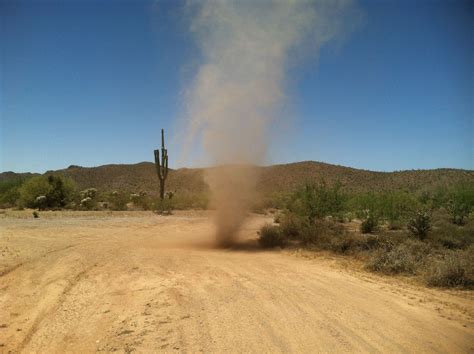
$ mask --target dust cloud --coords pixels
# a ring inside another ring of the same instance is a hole
[[[357,11],[353,1],[341,1],[245,0],[233,1],[205,0],[188,3],[191,16],[190,29],[202,54],[202,61],[193,80],[186,91],[187,120],[188,136],[191,140],[199,140],[210,163],[216,167],[209,170],[206,178],[213,195],[213,203],[217,211],[217,242],[222,245],[230,244],[244,219],[248,208],[256,193],[255,188],[258,177],[256,165],[264,163],[268,147],[269,130],[284,102],[288,70],[304,57],[317,59],[321,45],[340,38],[354,22],[350,17]]]

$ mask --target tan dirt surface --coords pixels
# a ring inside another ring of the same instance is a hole
[[[40,219],[33,219],[30,213],[8,213],[0,215],[0,352],[93,352],[97,351],[142,352],[162,351],[205,352],[426,352],[465,353],[474,351],[474,309],[472,292],[434,290],[345,268],[339,261],[324,256],[307,258],[280,251],[261,251],[255,246],[256,230],[271,218],[255,215],[249,218],[242,232],[240,246],[230,249],[217,249],[212,246],[214,228],[208,212],[184,212],[165,217],[143,212],[115,213],[42,213]]]

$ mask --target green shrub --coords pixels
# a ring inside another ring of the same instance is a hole
[[[39,196],[35,199],[35,206],[40,210],[45,210],[47,207],[47,197],[43,195]]]
[[[16,178],[14,179],[0,182],[0,208],[10,208],[15,206],[20,196],[20,189],[25,180],[24,178]]]
[[[94,200],[93,199],[89,197],[85,197],[84,199],[81,199],[80,204],[81,207],[87,210],[91,210],[95,208],[96,204]]]
[[[472,288],[474,285],[474,248],[471,247],[470,250],[464,251],[448,251],[441,259],[432,261],[425,275],[425,280],[428,286],[445,287],[455,287],[459,286]]]
[[[286,208],[287,207],[290,196],[290,194],[286,193],[279,192],[275,192],[275,193],[260,196],[262,205],[266,209],[272,208],[275,209],[279,209],[281,210]]]
[[[148,196],[146,192],[142,191],[138,193],[134,193],[130,194],[130,201],[133,202],[134,206],[138,207],[143,210],[151,210],[153,205],[153,199]]]
[[[129,200],[129,198],[127,194],[115,191],[110,194],[109,199],[111,203],[110,208],[111,210],[118,211],[123,211],[127,210],[127,204]]]
[[[366,221],[362,227],[366,233],[372,232],[381,220],[386,220],[390,229],[396,230],[402,228],[412,213],[420,207],[420,203],[412,194],[402,191],[389,191],[391,192],[376,193],[372,192],[353,195],[347,202],[347,209],[353,212],[359,218]]]
[[[298,232],[294,239],[298,240],[302,245],[315,247],[320,249],[331,250],[339,252],[344,252],[348,249],[343,245],[347,242],[343,239],[347,237],[347,233],[342,225],[329,220],[318,219],[311,223],[308,222],[297,224]]]
[[[474,186],[465,185],[459,186],[451,193],[450,199],[447,204],[447,209],[449,212],[451,217],[451,221],[455,224],[460,225],[464,225],[465,222],[470,213],[474,210]]]
[[[391,192],[381,196],[381,211],[382,217],[388,221],[389,228],[394,230],[402,228],[411,214],[413,214],[419,207],[419,203],[412,195],[405,192]]]
[[[286,239],[298,242],[304,246],[314,247],[319,249],[330,250],[339,253],[346,253],[358,250],[366,250],[372,247],[373,240],[366,237],[350,233],[345,229],[343,225],[332,220],[316,219],[312,222],[303,217],[287,212],[282,215],[280,219],[280,230]]]
[[[96,188],[89,188],[84,190],[79,193],[81,199],[87,198],[96,199],[98,192]]]
[[[261,247],[266,248],[283,247],[287,244],[287,240],[280,228],[280,227],[267,224],[260,229],[258,242]]]
[[[97,189],[93,188],[89,188],[80,192],[79,193],[80,200],[78,205],[82,208],[80,209],[90,210],[97,209],[97,199],[98,193]]]
[[[392,243],[386,243],[384,247],[376,249],[371,255],[366,265],[366,268],[373,271],[390,274],[406,273],[407,274],[415,274],[420,267],[426,262],[426,258],[429,254],[431,250],[429,245],[420,241],[412,239],[406,239],[404,242],[396,244]]]
[[[379,220],[376,214],[372,211],[368,209],[361,214],[362,218],[362,222],[360,226],[360,232],[364,234],[371,233],[376,230],[377,226],[378,226]]]
[[[424,240],[428,233],[431,228],[431,216],[429,212],[425,211],[418,211],[409,221],[407,225],[408,230],[420,240]]]
[[[24,183],[19,190],[20,194],[18,201],[18,205],[21,207],[37,208],[39,206],[46,208],[52,208],[63,207],[74,198],[74,184],[72,180],[58,175],[42,175],[44,176],[33,177]],[[41,196],[44,196],[47,200],[39,199],[37,198]],[[41,205],[37,205],[40,201]]]
[[[18,201],[19,205],[23,207],[36,208],[37,204],[36,199],[40,196],[44,196],[49,193],[52,187],[48,182],[47,178],[43,176],[39,176],[32,178],[24,184],[20,189],[20,197]]]
[[[449,199],[449,195],[450,191],[446,186],[437,186],[436,188],[432,188],[426,189],[418,193],[418,201],[423,205],[428,208],[433,209],[438,209],[446,205]]]
[[[296,191],[290,198],[287,206],[288,210],[300,216],[303,216],[308,218],[310,222],[317,218],[322,218],[330,215],[335,217],[344,211],[344,206],[346,198],[345,194],[342,193],[341,185],[338,183],[332,187],[327,186],[324,181],[318,184],[312,183],[308,183],[296,190]]]
[[[352,196],[347,202],[347,208],[355,214],[359,219],[364,219],[367,210],[370,210],[371,214],[378,219],[382,216],[383,204],[382,200],[379,194],[371,193],[357,194]]]
[[[75,185],[72,179],[57,175],[50,175],[46,177],[51,187],[50,191],[45,195],[47,200],[47,205],[49,208],[60,207],[65,207],[67,203],[74,199],[74,195]]]

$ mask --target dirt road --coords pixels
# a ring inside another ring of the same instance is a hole
[[[355,271],[348,271],[325,257],[309,259],[278,251],[264,252],[257,249],[250,240],[259,226],[268,220],[261,216],[253,216],[242,231],[242,246],[232,250],[212,249],[213,227],[208,214],[194,212],[165,217],[144,213],[115,214],[67,213],[49,217],[47,213],[40,219],[19,219],[3,215],[0,219],[0,352],[92,352],[96,351],[145,352],[155,351],[224,352],[474,352],[474,310],[472,293],[441,291],[421,288]]]

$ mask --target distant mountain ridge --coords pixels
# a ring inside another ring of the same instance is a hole
[[[397,190],[402,189],[410,191],[414,191],[441,186],[448,186],[463,182],[474,183],[474,171],[470,170],[454,169],[413,170],[390,172],[377,172],[352,168],[313,161],[305,161],[296,163],[282,164],[256,168],[260,171],[260,177],[257,187],[258,192],[266,195],[288,192],[305,182],[325,180],[329,185],[340,181],[347,190],[363,192],[368,191]],[[157,194],[159,186],[154,164],[150,162],[142,162],[135,164],[114,164],[95,167],[84,167],[72,165],[66,169],[45,172],[48,174],[61,174],[74,179],[79,189],[96,188],[102,191],[111,191],[116,190],[134,192],[144,191],[151,194]],[[167,182],[167,189],[187,193],[200,193],[208,191],[208,187],[204,180],[204,173],[207,168],[181,168],[174,170],[170,170]],[[26,178],[39,174],[25,173],[3,172],[0,176],[0,182],[18,178]]]

